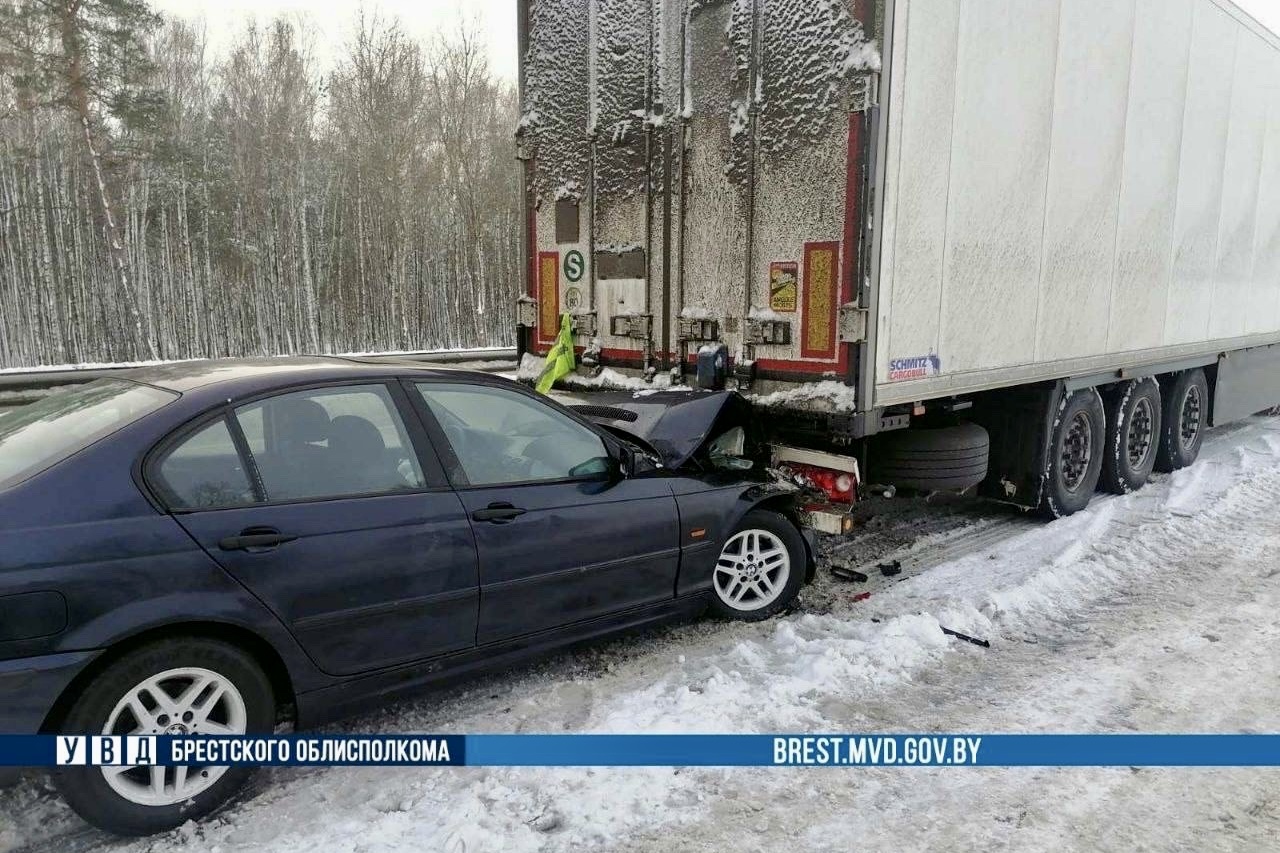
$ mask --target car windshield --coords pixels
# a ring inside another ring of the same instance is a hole
[[[179,396],[173,392],[121,380],[97,380],[68,390],[62,391],[12,411],[0,418],[0,490],[20,483],[80,450],[167,404]]]

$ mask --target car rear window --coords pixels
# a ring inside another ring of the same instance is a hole
[[[13,410],[0,419],[0,490],[28,479],[78,451],[177,399],[176,393],[127,381],[103,379],[52,394],[41,400]]]

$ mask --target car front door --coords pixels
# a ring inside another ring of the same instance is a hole
[[[301,389],[238,405],[171,441],[148,467],[149,477],[178,520],[215,560],[273,609],[321,669],[332,674],[352,674],[472,647],[475,641],[479,597],[476,552],[467,512],[447,482],[413,411],[404,419],[405,393],[399,383],[373,383]]]
[[[604,440],[596,431],[530,392],[497,384],[467,384],[432,381],[408,384],[423,402],[422,411],[445,467],[471,519],[479,557],[481,595],[478,640],[483,645],[674,598],[679,559],[678,510],[668,482],[660,477],[628,479],[617,475]]]

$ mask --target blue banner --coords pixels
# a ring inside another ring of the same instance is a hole
[[[0,735],[0,766],[118,765],[377,766],[794,766],[832,767],[959,766],[1010,767],[1019,766],[1280,767],[1280,735],[1210,734],[1165,735],[1149,734],[1084,735],[1078,734],[823,734],[801,735],[605,735],[583,734],[529,735],[298,735],[181,737],[177,736],[116,737],[31,735]]]

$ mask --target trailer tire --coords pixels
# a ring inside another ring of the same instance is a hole
[[[1162,403],[1159,384],[1150,377],[1116,385],[1105,397],[1107,429],[1100,483],[1103,490],[1117,494],[1127,494],[1142,488],[1154,468],[1161,438]]]
[[[1170,472],[1192,465],[1198,456],[1207,424],[1209,395],[1208,384],[1203,370],[1197,368],[1172,375],[1163,385],[1164,397],[1160,445],[1155,462],[1155,471]]]
[[[1070,515],[1087,507],[1098,485],[1103,461],[1106,431],[1106,415],[1102,400],[1096,388],[1086,388],[1074,392],[1063,401],[1053,426],[1045,475],[1045,491],[1040,508],[1042,514],[1050,518],[1058,518]]]
[[[885,434],[877,441],[874,451],[872,468],[875,482],[922,491],[963,490],[977,485],[985,479],[989,464],[990,438],[985,428],[972,422],[947,427],[909,429]]]

